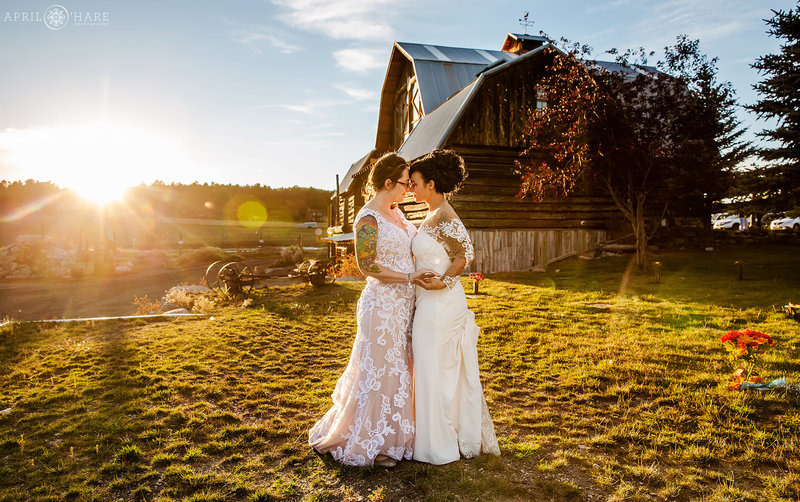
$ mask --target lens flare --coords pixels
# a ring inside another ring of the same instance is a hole
[[[260,202],[251,200],[239,205],[236,212],[237,220],[244,226],[248,228],[259,228],[263,226],[267,219],[267,212],[265,207]]]

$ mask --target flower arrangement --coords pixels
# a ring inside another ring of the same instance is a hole
[[[746,382],[759,384],[765,381],[755,370],[756,365],[759,355],[764,353],[764,350],[774,345],[773,338],[764,333],[748,329],[743,332],[732,330],[720,338],[735,369],[729,383],[729,389],[734,390],[740,389],[742,384]]]
[[[479,272],[469,273],[469,278],[474,281],[473,282],[473,294],[479,294],[479,286],[478,286],[481,281],[485,280],[485,277]]]

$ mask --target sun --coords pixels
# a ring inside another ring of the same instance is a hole
[[[8,153],[8,159],[31,178],[50,181],[72,190],[87,200],[100,204],[107,204],[122,198],[127,188],[160,179],[185,177],[193,172],[193,167],[182,151],[180,143],[154,130],[123,123],[102,121],[62,127],[46,127],[6,132],[4,148]]]
[[[126,192],[130,187],[123,184],[116,184],[112,181],[100,177],[94,180],[86,180],[82,182],[77,186],[72,186],[68,187],[76,193],[82,198],[97,205],[104,206],[122,200]]]

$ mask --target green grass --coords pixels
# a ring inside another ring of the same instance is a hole
[[[729,367],[718,338],[728,329],[750,327],[772,334],[777,345],[763,357],[762,376],[800,382],[800,334],[796,323],[771,307],[800,300],[800,276],[795,245],[662,254],[651,257],[663,262],[661,284],[656,284],[653,275],[632,270],[629,257],[560,263],[546,274],[496,274],[480,285],[486,296],[468,300],[482,329],[479,345],[482,377],[503,453],[501,457],[484,456],[439,467],[405,461],[392,470],[345,468],[306,446],[307,430],[330,406],[330,394],[348,358],[355,329],[355,303],[363,284],[347,283],[314,290],[308,286],[272,288],[255,295],[253,306],[241,310],[242,298],[232,298],[208,319],[164,322],[123,321],[62,325],[18,325],[0,330],[0,410],[12,408],[0,417],[0,500],[421,500],[795,500],[800,498],[800,403],[796,397],[729,392],[724,386]],[[745,261],[745,279],[739,282],[735,260]]]

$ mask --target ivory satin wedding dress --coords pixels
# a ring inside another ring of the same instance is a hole
[[[468,310],[464,290],[458,279],[451,281],[451,286],[440,290],[428,290],[416,287],[416,306],[412,331],[412,341],[414,364],[415,433],[413,459],[437,465],[455,461],[462,457],[471,458],[482,452],[499,455],[499,447],[483,393],[479,375],[477,344],[480,328],[476,325],[474,313]],[[417,269],[430,268],[441,274],[448,270],[455,256],[463,256],[469,265],[475,255],[467,230],[457,217],[438,216],[424,222],[411,243]]]

